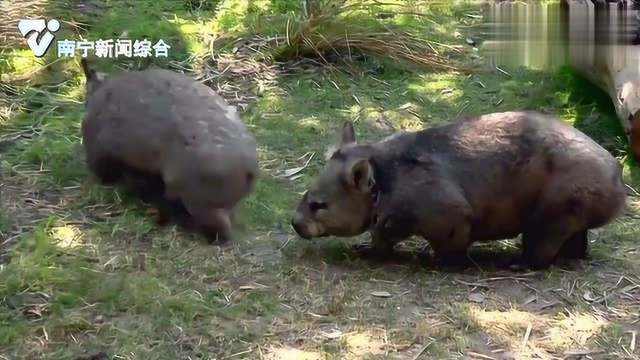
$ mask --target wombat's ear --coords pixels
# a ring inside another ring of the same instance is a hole
[[[345,145],[350,144],[356,143],[356,137],[354,128],[353,123],[349,121],[345,121],[342,127],[340,140],[338,144],[330,146],[325,153],[325,159],[328,160],[341,148]]]
[[[368,192],[370,167],[368,159],[362,159],[353,163],[347,172],[347,180],[350,185],[356,189],[362,192]]]
[[[342,128],[340,146],[346,145],[347,144],[356,143],[356,136],[354,126],[352,122],[350,121],[345,121]]]
[[[325,160],[329,160],[339,149],[339,146],[337,145],[332,145],[326,150],[325,155]]]
[[[96,72],[91,66],[86,58],[81,58],[80,62],[81,66],[81,67],[86,78],[86,81],[91,81],[96,79]]]

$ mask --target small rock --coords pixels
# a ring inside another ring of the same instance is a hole
[[[469,295],[468,300],[475,303],[482,303],[485,299],[485,295],[484,295],[480,293],[473,293]]]
[[[108,358],[105,352],[99,352],[97,353],[80,356],[75,360],[105,360]]]

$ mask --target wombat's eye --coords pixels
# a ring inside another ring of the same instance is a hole
[[[309,203],[309,207],[312,212],[315,212],[321,209],[325,209],[327,208],[327,204],[323,202],[318,202],[314,201]]]
[[[377,214],[374,214],[372,217],[372,225],[376,226],[378,223],[379,218]]]

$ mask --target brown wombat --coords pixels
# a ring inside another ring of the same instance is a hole
[[[292,220],[292,226],[302,238],[308,239],[332,235],[344,237],[356,236],[368,230],[372,236],[372,250],[382,255],[390,253],[396,243],[416,234],[428,240],[436,257],[445,263],[455,264],[465,260],[468,247],[474,242],[507,239],[522,235],[524,263],[535,270],[550,266],[558,255],[570,258],[586,257],[588,244],[587,231],[607,224],[621,213],[625,205],[626,189],[622,179],[622,167],[612,155],[580,131],[552,116],[532,111],[513,111],[483,115],[411,133],[400,133],[373,144],[357,144],[353,125],[348,122],[344,124],[340,146],[332,151],[325,167],[305,193]]]
[[[211,242],[217,240],[224,244],[231,236],[231,219],[235,206],[253,191],[258,173],[258,159],[255,139],[249,132],[234,108],[210,88],[184,75],[158,68],[99,77],[83,57],[81,63],[86,79],[86,110],[82,123],[82,137],[89,169],[106,185],[129,179],[128,183],[149,183],[162,192],[167,201],[184,207],[193,218],[193,225]]]

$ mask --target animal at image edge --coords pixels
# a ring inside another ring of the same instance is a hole
[[[439,264],[457,266],[465,262],[468,248],[474,242],[508,239],[522,234],[522,261],[532,269],[546,269],[558,258],[586,258],[588,254],[588,230],[604,226],[622,213],[627,195],[622,178],[622,166],[612,155],[582,132],[552,116],[532,111],[486,114],[415,132],[401,132],[376,143],[358,144],[353,124],[347,121],[343,126],[340,143],[329,151],[324,169],[317,175],[301,199],[290,223],[300,238],[309,239],[329,236],[352,237],[369,231],[372,239],[370,247],[355,246],[371,255],[383,257],[392,253],[394,245],[415,234],[427,239]]]
[[[143,200],[158,200],[161,220],[175,215],[200,232],[210,242],[227,243],[232,237],[233,214],[237,204],[254,190],[258,175],[258,159],[255,139],[241,120],[236,110],[210,88],[182,74],[157,68],[111,75],[102,75],[93,70],[84,57],[80,62],[86,78],[85,112],[82,122],[81,129],[88,168],[104,184],[123,182],[134,189]]]

